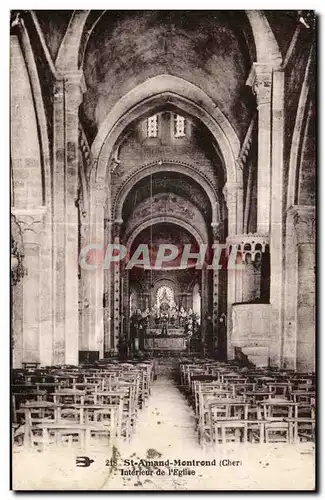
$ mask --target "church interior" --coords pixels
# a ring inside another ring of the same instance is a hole
[[[11,359],[13,450],[18,489],[27,488],[24,453],[59,449],[119,449],[129,453],[130,442],[161,450],[145,457],[155,461],[172,446],[192,440],[194,458],[204,450],[242,443],[254,450],[286,443],[286,459],[296,464],[281,481],[312,489],[316,397],[315,376],[316,117],[316,18],[312,11],[168,11],[32,10],[11,12],[10,42],[11,118]],[[164,464],[175,489],[185,489],[174,466]],[[139,471],[134,488],[145,488],[141,473],[153,485],[152,474]],[[51,474],[42,480],[47,489],[55,488]],[[127,487],[123,473],[112,479]],[[262,470],[261,482],[275,486]],[[218,265],[213,265],[212,249],[218,250]],[[201,265],[197,265],[202,248],[207,251]],[[302,462],[298,446],[307,451]],[[216,488],[212,475],[206,478]]]

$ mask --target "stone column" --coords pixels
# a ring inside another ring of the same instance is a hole
[[[84,89],[83,73],[71,74],[64,75],[64,93],[65,157],[65,267],[65,363],[70,364],[78,364],[79,338],[79,315],[78,311],[79,293],[78,265],[79,255],[78,241],[79,229],[79,225],[78,208],[76,202],[78,198],[79,174],[79,159],[78,155],[79,143],[79,124],[78,109],[81,102]]]
[[[44,228],[44,223],[45,207],[39,209],[21,210],[14,210],[14,214],[17,222],[21,229],[24,258],[25,275],[22,282],[22,324],[23,328],[22,341],[22,362],[35,362],[42,363],[41,354],[41,335],[46,336],[48,341],[51,341],[51,332],[42,329],[41,315],[42,287],[42,279],[41,275],[43,271],[41,264],[41,239]]]
[[[224,186],[222,191],[223,193],[228,210],[228,235],[232,235],[237,233],[237,219],[238,215],[237,210],[237,184],[227,182]]]
[[[53,360],[55,364],[78,364],[78,346],[79,328],[78,303],[78,210],[76,205],[79,179],[78,172],[78,108],[82,100],[83,84],[83,77],[82,72],[64,75],[54,83],[54,130],[53,203],[53,287],[54,309],[54,349]]]
[[[104,186],[97,185],[93,193],[92,191],[91,218],[89,236],[89,243],[93,245],[98,245],[98,250],[93,253],[97,256],[95,262],[96,266],[91,270],[86,270],[87,278],[87,294],[89,298],[88,327],[87,335],[88,343],[88,349],[94,359],[97,357],[102,358],[104,354],[104,306],[103,302],[104,298],[104,273],[108,272],[104,269],[105,253],[104,208],[105,201],[107,194]]]
[[[315,208],[310,206],[298,206],[293,220],[296,233],[297,243],[298,265],[297,312],[297,371],[315,371],[315,323],[316,319],[315,314],[316,311],[315,296],[315,227],[316,223]]]
[[[111,267],[104,270],[104,355],[110,352],[112,344],[112,326],[113,322],[112,313],[112,302],[113,298],[112,289],[112,277],[113,271]],[[105,223],[105,250],[108,244],[112,243],[112,229],[113,225],[112,221],[106,220]]]
[[[270,227],[271,188],[271,131],[272,127],[271,123],[271,106],[272,84],[272,76],[273,64],[253,63],[251,71],[246,84],[251,86],[257,100],[258,118],[258,168],[257,191],[257,231],[263,233],[269,233]]]
[[[231,345],[231,340],[232,326],[231,317],[232,305],[236,300],[236,280],[235,271],[227,269],[227,359],[233,359],[234,355],[234,351]],[[236,185],[227,183],[223,186],[223,193],[228,210],[228,235],[235,235],[237,232],[237,219],[238,215],[237,210],[237,204]]]
[[[281,352],[282,366],[286,369],[290,369],[295,370],[297,358],[296,350],[297,344],[297,301],[298,279],[298,263],[296,243],[296,237],[293,219],[296,214],[294,207],[290,207],[287,211],[286,216],[284,268],[285,270],[283,311],[284,311],[283,332],[281,347]]]
[[[129,276],[130,272],[129,271],[125,269],[125,264],[123,264],[123,298],[122,296],[123,302],[123,333],[126,340],[127,341],[129,340],[130,332],[130,309],[129,286]]]
[[[271,197],[270,218],[270,266],[272,270],[270,278],[270,302],[272,306],[272,327],[274,335],[274,342],[270,352],[270,364],[276,366],[281,366],[281,350],[283,335],[284,273],[283,214],[283,209],[284,189],[283,184],[284,174],[284,140],[285,136],[284,123],[284,71],[278,70],[273,70],[272,99],[272,153],[271,158],[272,162],[271,173]]]
[[[121,265],[119,261],[113,263],[113,322],[112,345],[112,350],[117,353],[120,333],[121,307]],[[118,244],[120,243],[120,231],[121,221],[115,221],[113,227],[113,243]]]
[[[213,332],[214,338],[217,334],[218,323],[219,307],[219,270],[218,268],[219,262],[215,262],[215,266],[212,270],[213,275],[212,284],[213,289],[212,294],[212,316]],[[219,223],[211,223],[212,227],[213,237],[213,244],[216,248],[220,243],[220,227]],[[221,256],[218,248],[215,249],[219,256],[219,261]]]
[[[202,350],[204,345],[205,340],[207,320],[208,308],[208,298],[209,300],[208,291],[208,271],[206,266],[204,265],[201,272],[201,328],[201,338]]]

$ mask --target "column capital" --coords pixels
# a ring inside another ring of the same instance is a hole
[[[236,202],[237,194],[237,190],[238,188],[237,183],[232,183],[226,182],[223,187],[222,190],[226,203],[228,204],[232,202]]]
[[[316,210],[314,206],[302,206],[296,205],[289,208],[287,212],[290,214],[293,219],[293,226],[294,224],[298,244],[307,243],[315,243],[316,219]]]
[[[15,219],[21,230],[23,240],[24,244],[28,243],[33,244],[37,244],[39,239],[40,234],[44,227],[44,223],[46,211],[46,207],[41,206],[35,209],[20,209],[12,208],[12,214],[15,218]]]
[[[247,80],[245,84],[252,88],[252,92],[256,95],[257,101],[257,109],[262,105],[271,103],[272,87],[272,76],[273,70],[277,68],[274,62],[270,63],[258,63],[254,62]]]
[[[219,222],[211,222],[212,232],[214,241],[215,240],[219,240],[220,238],[221,223]]]
[[[67,72],[60,74],[54,85],[55,92],[54,94],[57,99],[62,93],[63,89],[68,98],[75,100],[77,107],[81,104],[83,96],[86,90],[86,86],[83,71],[79,70],[74,72]]]

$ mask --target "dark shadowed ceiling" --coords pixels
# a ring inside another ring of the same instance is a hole
[[[177,255],[173,260],[162,263],[162,268],[177,267],[181,266],[182,257],[184,249],[184,245],[190,245],[191,252],[198,252],[199,248],[198,244],[190,233],[178,225],[160,223],[151,226],[143,230],[135,239],[132,245],[130,255],[131,257],[137,249],[139,245],[148,245],[148,252],[151,266],[155,266],[160,245],[165,244],[171,244],[177,247],[178,251]],[[196,259],[190,259],[187,262],[189,268],[196,264]],[[166,252],[167,256],[169,253],[167,250]]]
[[[241,138],[245,134],[251,115],[249,107],[251,92],[245,84],[252,63],[242,30],[238,30],[238,18],[237,24],[224,13],[219,11],[210,12],[180,11],[117,11],[105,13],[96,26],[89,40],[84,59],[84,70],[87,88],[84,98],[82,112],[86,125],[97,130],[111,108],[122,96],[147,79],[160,74],[169,74],[183,78],[201,88],[213,99],[228,118]]]
[[[251,28],[245,11],[97,11],[91,10],[85,25],[80,47],[79,62],[85,55],[83,66],[87,88],[80,114],[88,138],[92,141],[105,117],[117,100],[139,84],[150,78],[159,74],[171,74],[185,79],[201,88],[214,100],[230,121],[241,142],[245,136],[254,106],[254,97],[245,83],[253,61],[256,61],[256,52]],[[35,12],[50,53],[55,62],[56,57],[73,12],[72,10],[36,10]],[[297,11],[289,10],[264,11],[277,40],[281,53],[285,55],[297,25]],[[91,34],[93,24],[101,15],[100,19]]]
[[[128,195],[123,207],[122,217],[124,221],[127,221],[136,206],[144,200],[159,193],[170,192],[189,200],[199,209],[201,213],[207,220],[211,219],[211,205],[203,188],[194,181],[188,177],[175,172],[165,172],[157,173],[143,179],[134,186]]]

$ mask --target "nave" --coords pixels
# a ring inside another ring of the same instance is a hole
[[[208,407],[222,408],[225,403],[229,408],[239,399],[244,407],[249,399],[249,381],[244,396],[242,379],[245,372],[247,380],[254,370],[248,373],[247,368],[211,361],[170,359],[166,358],[140,364],[150,366],[152,372],[149,395],[138,413],[136,424],[131,426],[130,438],[123,432],[112,448],[109,441],[115,433],[112,429],[112,420],[108,419],[105,424],[111,435],[108,442],[104,437],[91,443],[85,448],[81,447],[80,436],[74,435],[70,442],[63,433],[60,441],[52,439],[54,433],[50,431],[50,443],[43,447],[42,439],[34,441],[34,445],[27,447],[16,437],[14,441],[13,453],[15,489],[81,489],[134,490],[229,489],[278,489],[282,488],[311,489],[314,482],[314,446],[312,433],[307,437],[306,429],[299,429],[299,438],[292,444],[289,429],[287,433],[280,429],[266,442],[250,437],[249,442],[242,442],[245,435],[227,431],[225,443],[221,438],[211,443],[207,437],[200,435],[200,414]],[[296,389],[297,384],[301,386],[301,375],[290,375],[290,395],[282,397],[292,409],[290,401],[301,399],[296,406],[299,415],[307,409],[306,399],[315,407],[315,402],[312,384],[307,383],[305,389]],[[273,371],[273,379],[265,373],[259,375],[273,385],[274,394],[265,396],[264,392],[257,386],[256,397],[266,404],[278,402],[281,397],[274,395],[285,384],[273,381],[284,375]],[[207,386],[216,383],[228,375],[232,380],[227,382],[228,387],[238,387],[241,396],[221,398],[221,390],[215,388],[206,396]],[[216,459],[216,465],[182,466],[174,465],[174,460],[188,461],[195,460],[212,461]],[[76,467],[76,457],[87,456],[95,461],[89,467]],[[236,416],[218,417],[218,423],[244,420],[238,411]],[[141,466],[135,466],[134,470],[143,470],[141,474],[126,475],[121,472],[134,469],[127,464],[132,460]],[[115,456],[117,465],[106,466],[104,462]],[[88,401],[88,416],[90,428],[93,418]],[[273,422],[285,421],[282,413],[281,417],[274,415]],[[229,460],[226,466],[220,467],[220,460]],[[169,465],[156,465],[159,461],[168,461]],[[300,416],[301,424],[309,420]],[[235,372],[241,374],[236,383]],[[189,475],[188,470],[196,471],[194,475]],[[312,378],[305,373],[305,381]],[[29,405],[24,402],[25,412]],[[199,409],[194,403],[199,400]],[[141,461],[152,461],[143,465]],[[67,430],[70,424],[65,420]],[[164,472],[157,475],[157,469]],[[180,476],[176,469],[185,475]],[[262,421],[267,419],[261,414]],[[186,380],[190,380],[189,387]]]

